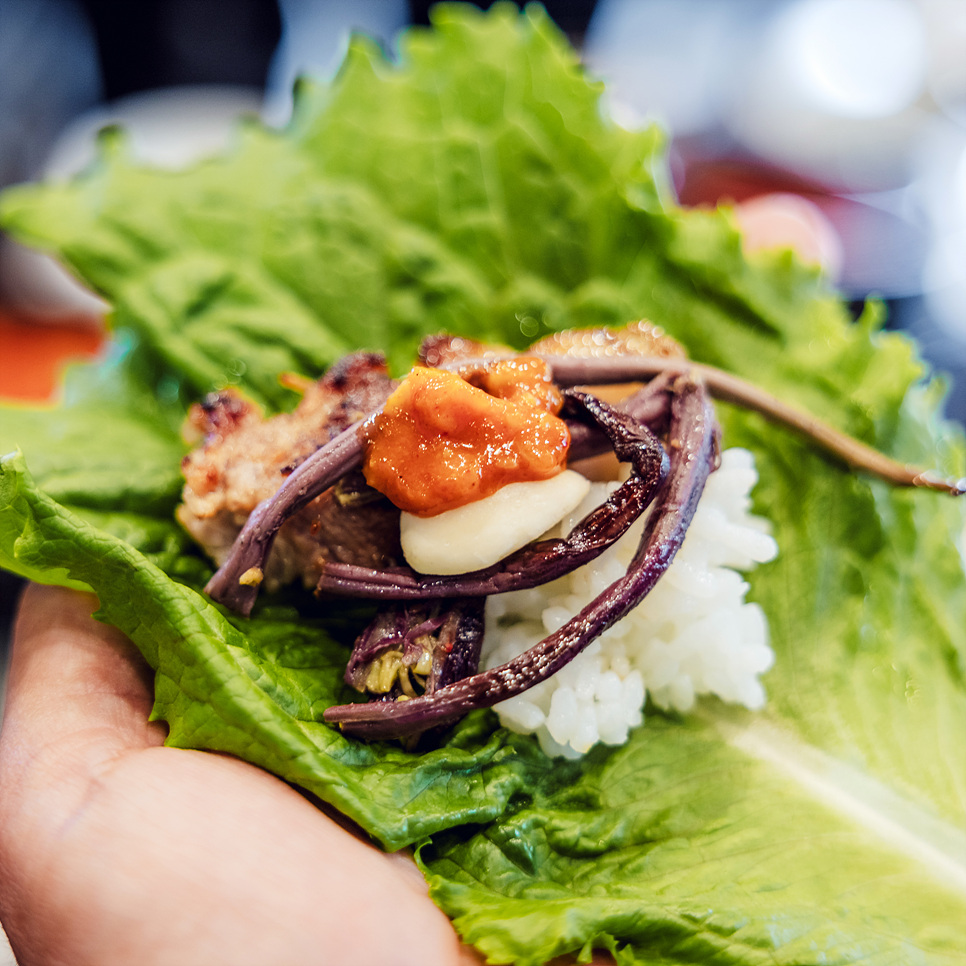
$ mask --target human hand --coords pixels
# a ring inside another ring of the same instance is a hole
[[[148,721],[153,693],[150,670],[132,644],[116,630],[91,619],[95,598],[60,589],[32,586],[25,594],[16,628],[0,744],[0,916],[21,966],[92,966],[173,964],[193,966],[337,963],[368,964],[479,964],[478,954],[460,944],[452,925],[428,897],[425,884],[408,856],[384,854],[349,831],[291,787],[258,768],[224,755],[164,747],[165,725]]]

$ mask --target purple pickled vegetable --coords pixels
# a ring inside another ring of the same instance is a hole
[[[416,689],[428,695],[477,671],[483,634],[483,601],[478,598],[444,602],[420,602],[392,605],[381,610],[356,641],[347,666],[345,681],[357,690],[384,699],[412,698],[416,696]]]
[[[670,388],[673,382],[673,377],[663,374],[656,377],[639,390],[616,404],[609,404],[611,409],[641,425],[660,436],[666,432],[671,405]],[[599,455],[613,448],[613,442],[604,429],[595,420],[571,418],[567,420],[571,436],[570,446],[568,450],[568,462],[572,464],[583,459]]]
[[[617,383],[650,379],[661,374],[682,375],[690,373],[703,380],[712,396],[757,412],[773,422],[795,430],[853,469],[865,471],[897,486],[924,487],[957,496],[966,495],[966,479],[944,479],[929,471],[893,460],[882,453],[730,373],[685,359],[626,355],[601,358],[586,358],[549,355],[540,357],[551,367],[554,381],[560,386]]]

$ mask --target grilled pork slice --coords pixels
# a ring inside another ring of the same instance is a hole
[[[237,534],[258,503],[274,494],[286,477],[308,456],[355,422],[382,406],[393,388],[382,356],[358,352],[339,361],[318,381],[298,384],[305,394],[293,412],[265,418],[259,406],[231,388],[214,393],[190,409],[185,432],[202,443],[182,460],[185,483],[177,518],[219,566],[225,561]],[[267,590],[300,578],[308,588],[314,588],[324,562],[333,561],[383,568],[401,562],[397,508],[367,485],[360,473],[347,476],[288,520],[277,537],[264,575]]]
[[[421,364],[432,367],[455,366],[468,361],[487,360],[510,357],[517,354],[507,346],[479,342],[468,337],[440,334],[425,337],[418,350],[418,357]]]
[[[587,358],[626,356],[644,356],[666,358],[684,358],[686,354],[680,344],[665,333],[663,329],[646,320],[638,320],[620,328],[572,329],[554,333],[532,344],[524,353],[539,355],[563,355]],[[513,350],[505,346],[483,343],[463,336],[438,335],[425,338],[419,349],[420,362],[429,366],[455,366],[465,362],[501,358],[516,355]]]
[[[539,355],[564,355],[583,358],[597,358],[621,356],[640,356],[666,358],[683,358],[687,355],[680,344],[665,333],[663,329],[646,320],[639,320],[617,329],[602,328],[588,329],[572,329],[554,333],[531,345],[527,352]]]

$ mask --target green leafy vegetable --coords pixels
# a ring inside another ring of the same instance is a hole
[[[157,671],[156,716],[169,722],[171,743],[229,751],[262,765],[338,806],[390,849],[414,843],[434,896],[465,936],[496,962],[534,963],[599,946],[633,964],[955,963],[966,946],[966,605],[962,556],[963,507],[931,492],[900,492],[855,476],[754,416],[721,407],[727,443],[753,448],[759,465],[758,511],[771,518],[782,555],[753,575],[752,595],[768,613],[776,657],[766,711],[753,716],[708,701],[687,721],[654,713],[623,749],[597,749],[581,763],[553,762],[484,713],[465,719],[438,748],[422,753],[349,741],[320,723],[323,708],[342,699],[345,642],[364,617],[351,606],[330,610],[295,596],[262,602],[250,621],[229,619],[196,592],[211,569],[173,523],[183,446],[177,432],[187,401],[233,382],[273,411],[293,402],[276,377],[286,369],[313,375],[352,347],[382,348],[402,370],[422,334],[444,330],[522,345],[553,329],[650,317],[686,345],[692,356],[745,376],[899,458],[963,474],[966,458],[962,435],[937,419],[942,387],[929,382],[910,342],[881,331],[874,307],[855,324],[817,276],[786,254],[748,260],[726,212],[682,212],[667,195],[659,134],[621,130],[601,115],[594,86],[541,10],[438,8],[433,31],[407,34],[398,67],[358,39],[333,86],[303,84],[296,119],[284,133],[245,125],[231,154],[178,174],[136,168],[116,133],[105,137],[100,161],[76,183],[15,188],[0,201],[2,225],[23,239],[55,252],[112,303],[120,357],[74,376],[63,407],[52,412],[0,409],[0,452],[23,450],[0,461],[0,564],[33,579],[95,589],[103,617],[128,632]]]

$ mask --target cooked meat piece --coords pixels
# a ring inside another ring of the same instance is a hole
[[[190,409],[186,432],[204,442],[181,461],[186,483],[177,517],[219,566],[225,561],[237,534],[257,504],[274,494],[288,474],[322,445],[383,404],[393,388],[382,356],[359,352],[337,362],[319,381],[300,384],[305,394],[294,411],[265,419],[260,407],[231,388],[215,393]],[[316,498],[284,524],[275,543],[264,577],[268,590],[301,577],[307,587],[314,587],[325,560],[386,568],[401,560],[398,538],[398,511],[387,500],[366,485],[360,474],[345,479]]]
[[[645,356],[663,358],[685,358],[686,354],[681,345],[665,333],[663,329],[645,320],[640,320],[618,329],[601,328],[589,329],[573,329],[555,333],[533,344],[527,351],[539,355],[565,355],[579,357]]]

